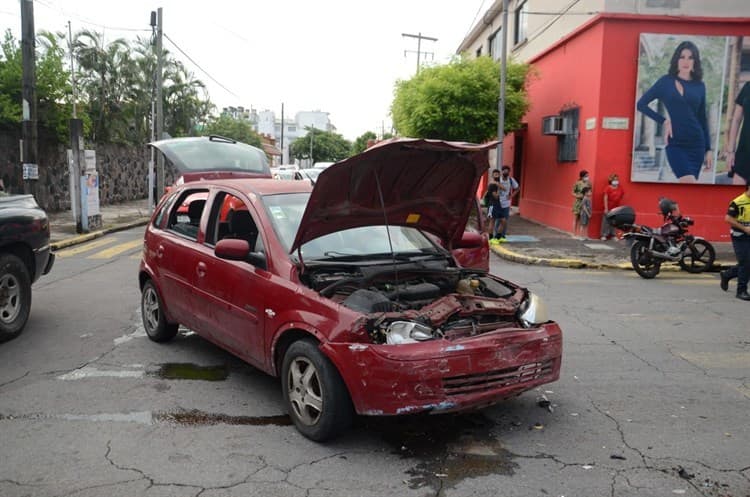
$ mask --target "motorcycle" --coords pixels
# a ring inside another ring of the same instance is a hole
[[[612,226],[625,232],[623,237],[633,241],[630,253],[631,263],[637,274],[646,279],[652,279],[659,274],[662,262],[677,262],[682,269],[690,273],[699,273],[709,270],[715,261],[715,250],[711,243],[702,238],[689,234],[689,227],[694,225],[694,221],[689,217],[681,215],[677,204],[668,199],[661,199],[659,205],[664,221],[663,226],[655,228],[635,223],[635,212],[632,207],[622,206],[614,209],[606,215],[607,220]]]

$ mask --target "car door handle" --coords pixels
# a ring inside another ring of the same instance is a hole
[[[164,254],[164,247],[163,245],[159,245],[157,248],[156,255],[157,258],[162,258]]]
[[[197,265],[196,270],[198,277],[203,277],[205,276],[207,267],[205,263],[201,262],[200,261]]]

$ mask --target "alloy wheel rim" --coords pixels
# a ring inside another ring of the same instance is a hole
[[[150,287],[144,291],[143,300],[143,307],[144,321],[146,325],[147,331],[150,334],[154,332],[158,327],[160,312],[158,298],[154,289]]]
[[[320,383],[318,371],[309,359],[302,357],[297,357],[291,363],[287,379],[289,400],[296,417],[299,421],[308,426],[314,425],[319,420],[323,410],[322,388]]]
[[[21,310],[21,291],[19,282],[16,277],[10,274],[6,274],[0,278],[0,321],[7,324],[13,322],[18,316]]]

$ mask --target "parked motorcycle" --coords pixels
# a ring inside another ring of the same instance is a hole
[[[606,216],[607,220],[612,226],[625,232],[623,237],[633,240],[630,256],[633,268],[643,278],[652,279],[659,273],[662,262],[677,262],[682,269],[690,273],[699,273],[710,269],[715,259],[715,249],[708,241],[688,233],[689,229],[694,223],[692,219],[681,215],[676,203],[668,199],[660,199],[659,206],[665,222],[661,227],[656,228],[635,224],[635,212],[631,206],[623,206],[613,209]]]

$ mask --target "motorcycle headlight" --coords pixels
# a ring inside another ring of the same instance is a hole
[[[523,311],[519,317],[521,322],[524,327],[532,327],[549,321],[549,319],[546,305],[539,296],[529,291],[529,295],[524,304]]]
[[[390,324],[387,329],[386,344],[392,344],[415,343],[418,341],[425,341],[433,338],[432,332],[431,328],[416,322],[402,321],[395,321]]]

